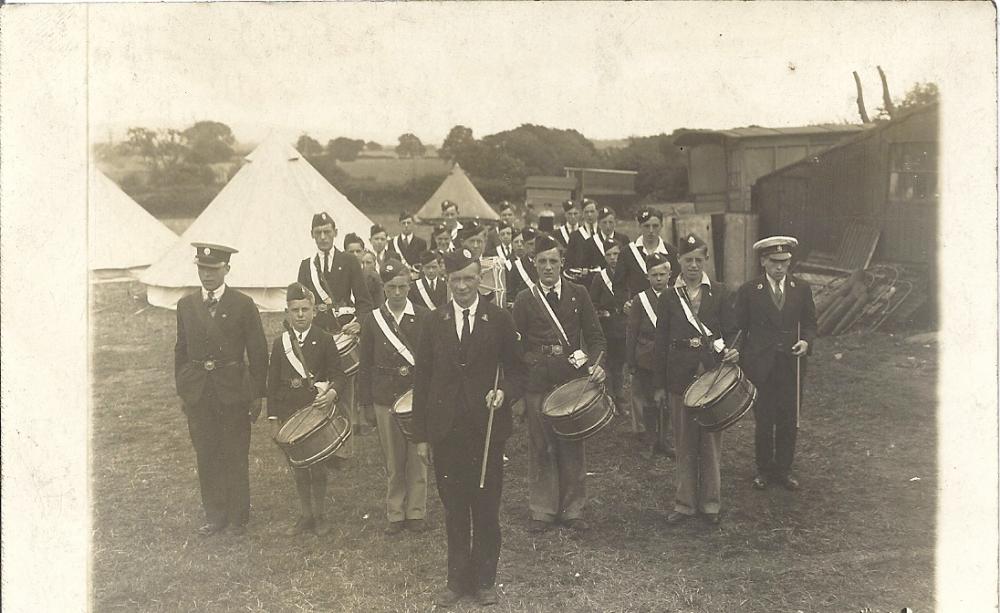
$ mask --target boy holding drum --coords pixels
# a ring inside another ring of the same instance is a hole
[[[340,356],[333,336],[318,326],[312,325],[316,312],[315,298],[312,291],[297,281],[286,288],[286,309],[287,329],[273,343],[268,374],[268,413],[275,437],[287,419],[303,408],[312,405],[328,412],[347,384],[341,365]],[[290,537],[312,529],[320,537],[331,531],[324,515],[327,484],[327,468],[322,462],[306,468],[292,468],[301,507],[300,519],[285,532]]]

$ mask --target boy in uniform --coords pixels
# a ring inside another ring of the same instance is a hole
[[[412,284],[409,294],[409,298],[414,304],[418,304],[430,310],[434,310],[444,304],[447,300],[447,289],[446,282],[440,278],[441,263],[439,253],[432,251],[426,251],[421,254],[419,259],[420,277]]]

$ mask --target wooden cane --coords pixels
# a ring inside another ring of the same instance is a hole
[[[499,385],[500,369],[500,363],[497,366],[493,388],[493,400],[490,404],[489,410],[490,410],[481,467],[481,473],[479,485],[480,490],[484,488],[488,461],[488,453],[490,445],[492,428],[495,410],[497,408],[496,397]]]
[[[796,428],[799,429],[800,416],[801,394],[801,355],[797,355],[796,358]],[[797,325],[797,342],[801,340],[801,324],[800,321]]]

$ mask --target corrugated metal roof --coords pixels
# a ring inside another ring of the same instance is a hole
[[[563,167],[567,171],[580,171],[611,174],[622,174],[637,175],[638,171],[623,170],[592,168],[568,167]]]

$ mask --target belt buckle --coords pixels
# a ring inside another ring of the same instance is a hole
[[[693,338],[689,340],[689,346],[692,348],[699,348],[702,346],[702,342],[700,338]]]
[[[207,371],[212,371],[216,368],[216,364],[214,360],[210,359],[203,362],[203,368]]]
[[[302,387],[302,380],[303,379],[295,377],[297,378],[292,378],[289,383],[292,388],[297,389]]]
[[[409,366],[405,365],[398,367],[398,369],[399,375],[404,377],[409,375],[410,374],[410,370]]]
[[[551,348],[551,354],[554,356],[562,356],[563,354],[563,347],[560,345],[556,345]]]

